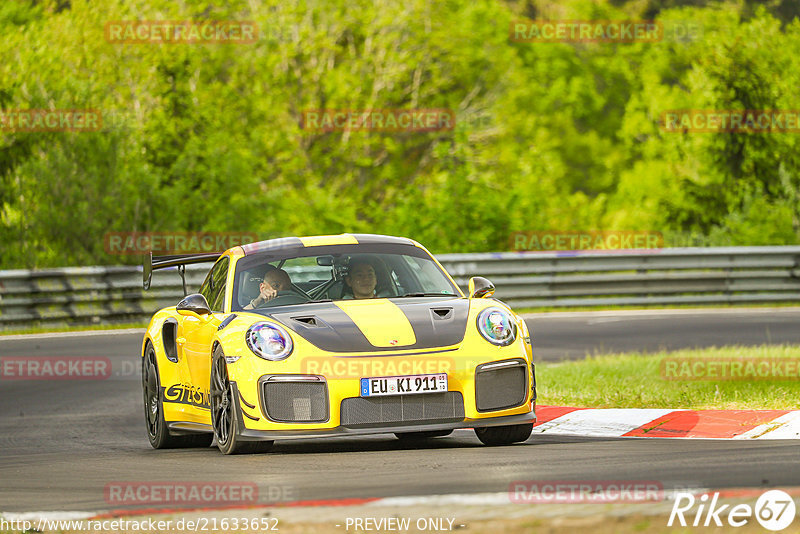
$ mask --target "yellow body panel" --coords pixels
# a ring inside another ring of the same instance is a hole
[[[466,419],[480,419],[529,413],[533,409],[530,389],[523,405],[514,408],[483,413],[477,411],[475,395],[475,368],[481,364],[521,357],[530,364],[532,360],[531,346],[523,342],[523,333],[527,331],[522,320],[518,324],[520,334],[516,342],[506,347],[495,346],[485,341],[474,327],[477,315],[484,307],[499,304],[489,299],[474,299],[475,306],[470,311],[467,330],[463,342],[456,346],[417,351],[411,355],[399,348],[396,356],[389,355],[373,356],[361,353],[331,353],[320,350],[301,337],[291,332],[294,348],[292,355],[284,361],[272,362],[256,357],[246,345],[243,332],[249,324],[264,320],[264,316],[242,312],[221,332],[216,335],[214,341],[221,344],[227,357],[240,357],[228,366],[230,380],[236,382],[243,401],[256,408],[241,404],[242,411],[258,421],[248,418],[243,421],[246,428],[265,431],[290,430],[333,429],[340,425],[339,407],[343,399],[360,396],[360,378],[446,372],[448,376],[448,390],[461,392],[464,402]],[[261,408],[258,380],[262,375],[324,375],[328,386],[330,417],[325,423],[284,423],[269,421]],[[165,418],[169,421],[186,421],[211,424],[208,406],[165,402],[164,407]],[[180,379],[178,373],[166,374],[159,360],[162,385],[166,389]],[[204,395],[195,397],[205,400],[210,385],[207,379],[202,383],[183,384],[201,391]],[[211,349],[210,344],[206,352],[210,363]],[[227,315],[219,315],[217,321],[224,319]]]
[[[363,300],[346,300],[334,302],[334,304],[348,315],[373,346],[382,348],[395,346],[400,347],[416,344],[416,339],[413,328],[404,313],[391,301],[384,299],[365,299]]]
[[[511,359],[523,359],[532,370],[533,356],[528,329],[523,320],[505,305],[493,299],[470,299],[469,314],[463,339],[456,345],[417,350],[402,349],[415,344],[416,338],[411,323],[400,308],[387,299],[336,301],[332,303],[346,313],[371,344],[383,351],[368,353],[329,352],[322,350],[285,326],[294,344],[293,352],[287,359],[275,362],[257,357],[247,345],[244,334],[249,326],[257,322],[276,322],[261,314],[242,311],[219,332],[218,327],[230,314],[235,265],[244,255],[242,247],[235,247],[224,254],[230,258],[224,313],[214,313],[204,321],[179,315],[172,306],[154,314],[142,344],[152,343],[157,356],[159,381],[163,392],[163,413],[166,421],[211,424],[208,396],[210,385],[209,373],[213,348],[219,344],[227,358],[227,367],[230,380],[236,383],[241,399],[238,407],[245,416],[241,422],[246,429],[260,431],[325,430],[340,426],[340,405],[345,398],[360,397],[360,378],[446,372],[448,376],[448,390],[461,392],[464,403],[465,421],[529,414],[534,411],[535,401],[530,387],[533,379],[529,370],[528,389],[524,403],[516,407],[484,413],[476,411],[475,374],[477,365]],[[259,379],[266,375],[315,375],[324,377],[328,388],[329,419],[321,423],[282,423],[269,420],[262,407],[259,390]],[[518,335],[516,341],[505,347],[493,345],[482,337],[475,326],[478,314],[489,305],[506,309],[516,320]],[[170,319],[178,323],[178,335],[186,340],[177,350],[177,363],[167,359],[161,329]],[[358,243],[352,235],[299,238],[305,246]]]
[[[319,236],[305,237],[299,238],[305,247],[333,245],[352,244],[358,244],[358,242],[354,236],[346,234],[340,235]]]

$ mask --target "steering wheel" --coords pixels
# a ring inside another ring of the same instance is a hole
[[[285,290],[278,291],[275,297],[261,304],[257,309],[261,309],[280,305],[303,304],[313,299],[300,289],[293,286]]]

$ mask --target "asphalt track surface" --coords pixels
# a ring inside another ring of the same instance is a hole
[[[583,358],[588,354],[598,354],[616,352],[648,352],[733,345],[752,346],[767,344],[800,344],[800,308],[753,309],[744,310],[730,309],[706,310],[665,310],[532,314],[525,315],[534,340],[535,358],[539,361]]]
[[[667,489],[684,487],[721,488],[800,486],[800,444],[795,440],[738,441],[592,438],[543,435],[532,437],[527,443],[504,447],[483,447],[471,431],[464,430],[414,446],[402,444],[391,435],[279,442],[270,454],[225,457],[214,448],[154,451],[146,440],[138,364],[141,332],[50,336],[0,338],[0,356],[101,356],[111,358],[113,373],[108,380],[80,381],[0,381],[0,511],[14,512],[63,510],[92,511],[120,508],[104,498],[107,484],[131,482],[255,482],[260,502],[469,493],[506,492],[512,482],[523,480],[625,480],[658,481]],[[587,353],[737,344],[800,343],[800,309],[667,313],[663,314],[586,314],[529,316],[539,361],[581,357]]]

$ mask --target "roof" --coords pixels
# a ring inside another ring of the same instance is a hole
[[[363,244],[390,244],[420,246],[416,242],[408,238],[373,234],[341,234],[337,235],[330,235],[299,237],[289,237],[273,239],[242,245],[245,255],[271,251],[279,251],[291,249],[298,249],[317,246]]]

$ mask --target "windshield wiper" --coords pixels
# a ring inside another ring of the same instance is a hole
[[[450,293],[438,293],[415,292],[411,293],[408,293],[394,298],[418,297],[457,297],[457,295]]]

